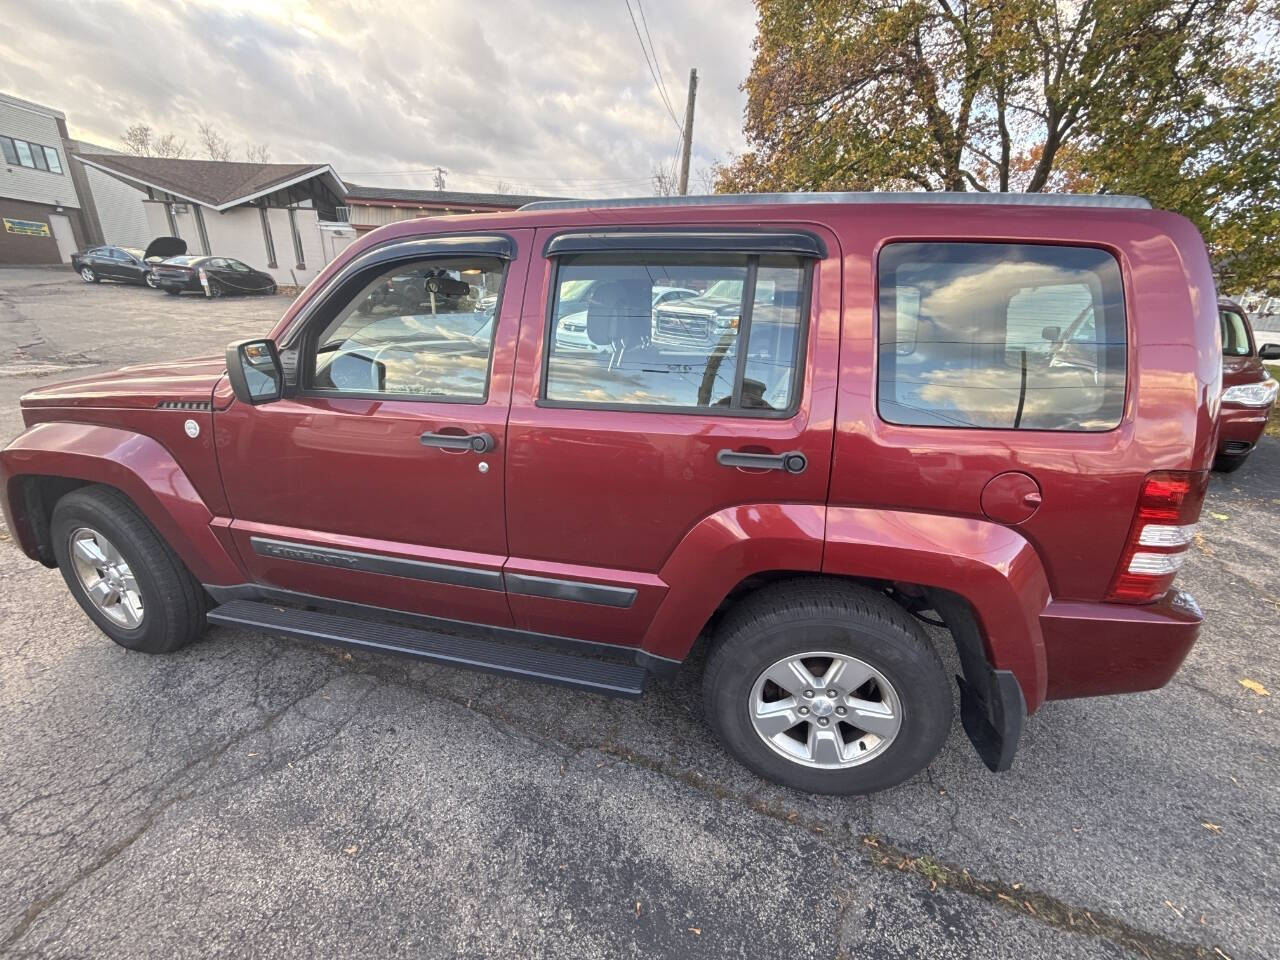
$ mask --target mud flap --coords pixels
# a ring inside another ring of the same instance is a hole
[[[1025,699],[1020,685],[1012,671],[986,668],[986,690],[978,690],[961,676],[956,677],[960,692],[962,725],[984,764],[993,772],[1001,772],[1010,769],[1015,754],[1026,714]]]

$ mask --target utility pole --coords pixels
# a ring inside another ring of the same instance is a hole
[[[444,168],[438,165],[435,169],[434,184],[437,191],[443,192],[445,185],[445,175],[449,172]]]
[[[693,68],[690,73],[686,110],[683,131],[683,137],[679,183],[679,195],[687,195],[688,182],[697,82],[697,70]]]

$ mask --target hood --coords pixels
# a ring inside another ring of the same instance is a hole
[[[213,388],[225,372],[225,357],[219,356],[124,367],[118,370],[38,388],[24,395],[20,401],[23,407],[96,407],[153,409],[162,403],[183,402],[210,404]]]
[[[1232,386],[1261,382],[1267,378],[1267,372],[1261,360],[1255,356],[1242,357],[1224,356],[1223,361],[1223,378],[1222,383],[1223,389]]]
[[[179,237],[163,236],[152,240],[144,252],[144,260],[155,258],[164,259],[185,254],[188,248],[186,242]]]

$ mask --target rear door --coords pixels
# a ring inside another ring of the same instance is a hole
[[[506,555],[504,501],[506,430],[513,349],[526,267],[522,259],[533,231],[513,231],[500,237],[438,236],[373,250],[337,278],[281,342],[285,356],[296,355],[298,384],[291,397],[254,407],[236,402],[214,419],[222,473],[233,516],[232,535],[255,581],[277,588],[416,613],[498,625],[511,623],[500,574]],[[412,273],[446,277],[441,294],[427,301],[382,296],[388,278]],[[477,308],[478,290],[501,289],[498,316]]]
[[[825,503],[831,459],[840,299],[840,252],[834,235],[810,227],[769,231],[699,230],[603,232],[595,225],[539,232],[535,247],[547,256],[531,270],[508,432],[508,596],[517,626],[542,632],[635,646],[668,589],[659,572],[683,537],[705,518],[734,506],[771,503]],[[654,287],[682,288],[699,294],[653,307]],[[566,320],[585,325],[585,333],[556,336]],[[587,300],[563,310],[560,300],[590,289]]]

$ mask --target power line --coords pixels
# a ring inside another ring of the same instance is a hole
[[[678,131],[682,129],[674,111],[666,96],[653,64],[633,12],[629,0],[624,0],[635,34],[640,45],[647,66],[661,100]]]
[[[642,0],[636,0],[636,5],[641,17],[641,21],[648,44],[657,72],[663,98],[669,111],[674,112],[670,96],[665,84],[665,74],[657,55],[655,46],[652,40],[647,23],[647,19],[644,11]]]

